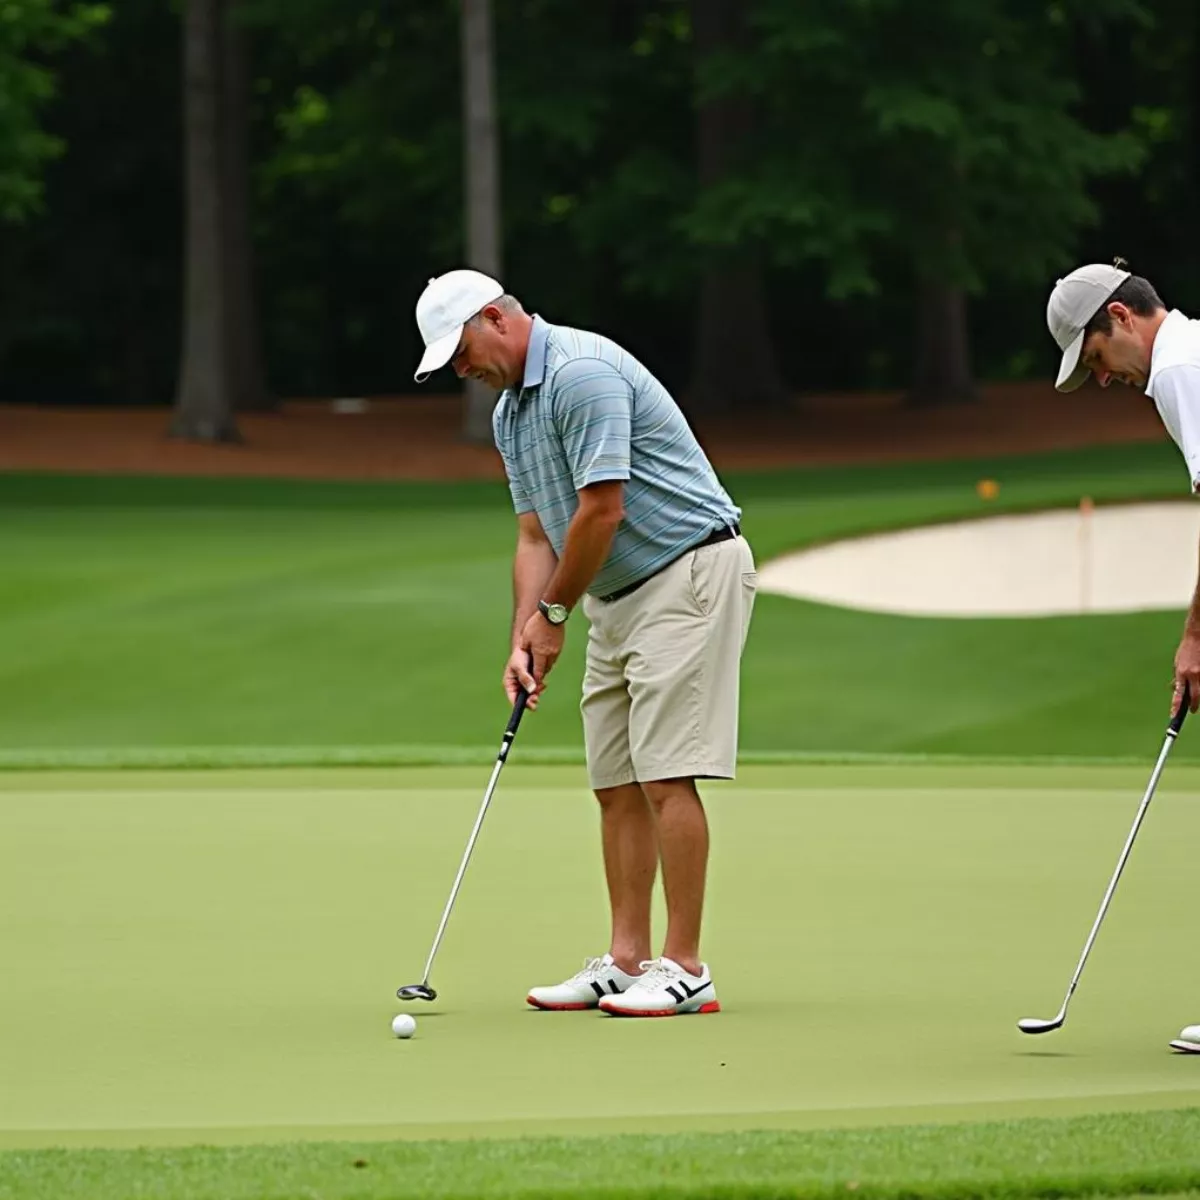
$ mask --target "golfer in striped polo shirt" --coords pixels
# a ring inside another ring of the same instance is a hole
[[[540,1009],[600,1009],[613,1015],[650,1016],[719,1011],[718,995],[699,946],[710,837],[696,779],[735,776],[740,662],[758,583],[752,553],[739,528],[740,511],[727,494],[673,399],[645,367],[608,338],[533,317],[492,278],[458,269],[430,281],[415,309],[426,350],[415,377],[419,383],[446,364],[501,391],[492,422],[517,517],[512,644],[503,682],[511,703],[523,686],[534,709],[580,608],[589,628],[581,705],[589,781],[600,804],[603,855],[611,909],[611,941],[607,951],[563,983],[531,989],[527,1002]],[[660,957],[651,952],[651,893],[661,859],[668,924]]]

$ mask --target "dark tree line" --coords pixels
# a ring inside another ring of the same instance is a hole
[[[1020,378],[1050,369],[1041,311],[1052,279],[1081,260],[1122,254],[1161,283],[1170,304],[1200,303],[1193,197],[1200,182],[1200,16],[1186,0],[974,0],[618,0],[595,6],[560,0],[190,0],[76,4],[27,0],[0,33],[0,399],[173,405],[171,428],[182,437],[237,438],[237,411],[269,407],[277,396],[407,392],[418,347],[411,306],[428,275],[465,262],[495,273],[548,318],[597,327],[627,342],[697,411],[778,409],[801,389],[903,387],[914,405],[970,402],[980,378]],[[485,437],[490,396],[466,396],[465,428]]]

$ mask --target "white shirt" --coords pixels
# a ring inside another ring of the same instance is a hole
[[[1178,310],[1172,309],[1157,331],[1152,349],[1151,368],[1145,391],[1154,401],[1165,427],[1181,451],[1188,469],[1192,493],[1200,492],[1200,320],[1191,320]]]

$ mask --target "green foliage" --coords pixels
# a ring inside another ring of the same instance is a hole
[[[1123,129],[1100,133],[1082,123],[1069,39],[1083,5],[1041,5],[1021,0],[985,0],[967,5],[948,0],[867,0],[851,5],[832,0],[798,6],[783,0],[760,0],[754,9],[757,37],[751,54],[726,53],[706,65],[706,86],[712,94],[742,93],[753,98],[762,113],[761,134],[740,175],[700,199],[689,219],[690,234],[704,244],[762,243],[781,265],[815,260],[826,265],[833,295],[877,288],[877,266],[887,255],[907,254],[928,274],[979,289],[988,280],[1036,283],[1069,252],[1077,232],[1100,217],[1088,187],[1094,178],[1134,169],[1145,158],[1145,123],[1127,114]],[[1143,19],[1140,7],[1119,1],[1090,11],[1091,18],[1130,23]]]
[[[1183,308],[1200,301],[1191,198],[1196,192],[1200,9],[1190,0],[928,0],[745,0],[749,42],[696,59],[691,0],[642,0],[581,6],[576,0],[497,0],[494,6],[505,280],[549,317],[599,326],[643,354],[670,385],[688,378],[697,285],[712,259],[745,254],[767,264],[773,333],[780,345],[800,346],[819,322],[825,354],[787,357],[794,383],[810,387],[905,386],[914,274],[931,274],[973,288],[972,325],[985,377],[1049,370],[1041,307],[1046,281],[1081,256],[1126,255]],[[456,0],[237,0],[233,10],[253,31],[254,227],[270,373],[283,394],[359,394],[407,388],[416,339],[410,304],[426,277],[463,259],[463,186],[459,6]],[[13,286],[0,300],[0,390],[27,398],[165,401],[173,388],[180,294],[179,0],[0,0],[0,255]],[[756,114],[720,183],[698,186],[696,106],[722,95],[750,101]],[[42,206],[41,219],[7,229]]]
[[[1194,198],[1200,179],[1200,8],[1189,0],[1158,0],[1130,39],[1118,39],[1104,26],[1093,33],[1086,47],[1084,82],[1090,94],[1090,117],[1096,122],[1112,123],[1113,91],[1135,100],[1134,126],[1147,145],[1147,156],[1138,176],[1108,190],[1104,198],[1111,211],[1122,213],[1123,220],[1115,226],[1117,237],[1102,247],[1104,251],[1126,254],[1135,268],[1153,276],[1166,302],[1188,308],[1200,303],[1200,249],[1194,235]]]
[[[63,154],[63,140],[44,131],[38,120],[56,92],[56,80],[48,61],[70,43],[85,39],[110,17],[110,6],[100,3],[73,3],[65,6],[54,0],[0,0],[0,221],[19,222],[38,209],[42,199],[41,170],[46,162]]]

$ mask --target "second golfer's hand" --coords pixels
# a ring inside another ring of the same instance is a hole
[[[1172,716],[1177,708],[1185,684],[1190,685],[1189,711],[1195,714],[1200,706],[1200,635],[1188,631],[1180,644],[1175,659],[1174,669],[1175,685],[1172,700]]]

